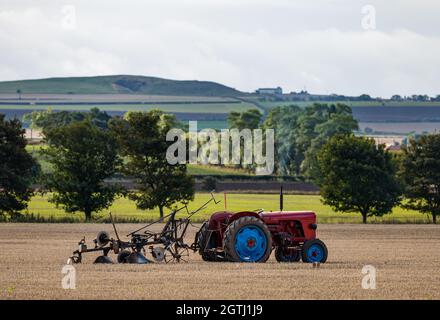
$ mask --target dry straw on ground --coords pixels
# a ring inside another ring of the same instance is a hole
[[[424,225],[319,225],[319,237],[325,241],[329,249],[329,261],[317,268],[305,263],[278,264],[272,256],[266,264],[204,263],[197,254],[192,254],[189,262],[178,264],[122,265],[93,265],[94,255],[86,256],[83,265],[76,265],[77,282],[75,291],[61,289],[62,268],[80,238],[85,235],[88,240],[92,240],[98,231],[102,229],[112,232],[111,225],[85,224],[0,224],[0,299],[192,299],[410,299],[440,299],[440,226]],[[377,267],[377,290],[362,290],[362,267],[368,264]],[[138,225],[120,225],[121,233],[134,229]],[[188,234],[188,241],[193,240],[194,230]]]

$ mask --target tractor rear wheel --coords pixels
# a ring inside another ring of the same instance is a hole
[[[318,239],[313,239],[315,240],[309,240],[305,242],[302,248],[302,258],[303,262],[310,263],[325,263],[327,259],[328,253],[328,251],[326,245],[322,241]]]
[[[301,251],[296,249],[281,247],[277,247],[275,251],[275,257],[278,262],[297,262],[301,260]]]
[[[270,256],[272,249],[272,236],[266,224],[261,220],[255,217],[249,216],[245,216],[233,221],[226,229],[223,240],[223,247],[228,260],[234,262],[266,262]]]

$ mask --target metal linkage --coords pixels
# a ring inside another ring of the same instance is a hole
[[[111,213],[109,213],[116,239],[110,238],[107,232],[99,232],[94,242],[94,248],[88,248],[84,237],[78,244],[78,249],[74,251],[72,256],[68,259],[68,263],[82,263],[82,254],[92,252],[103,252],[95,261],[95,263],[113,263],[112,259],[107,254],[112,251],[119,256],[117,256],[119,263],[140,263],[142,264],[152,262],[145,257],[145,247],[148,247],[152,256],[156,262],[186,262],[190,250],[194,251],[198,250],[197,236],[194,243],[189,246],[184,240],[188,227],[191,222],[190,218],[197,213],[206,208],[208,204],[212,202],[217,204],[221,201],[217,201],[211,192],[211,198],[196,210],[189,212],[187,205],[174,210],[163,218],[150,223],[126,235],[130,238],[127,242],[120,239],[118,232]],[[167,221],[160,232],[155,232],[149,229],[152,225],[162,222],[165,218]],[[176,219],[176,214],[183,210],[184,208],[188,215],[184,218]]]

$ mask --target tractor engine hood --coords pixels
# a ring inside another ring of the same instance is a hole
[[[316,221],[316,216],[315,212],[309,211],[271,211],[269,212],[264,212],[260,213],[261,218],[267,223],[276,223],[276,221],[289,220],[307,220],[311,223],[315,223]]]

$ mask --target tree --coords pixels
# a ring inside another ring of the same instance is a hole
[[[247,129],[253,130],[258,128],[262,118],[262,114],[259,110],[255,109],[251,109],[243,112],[238,112],[234,111],[230,112],[227,119],[228,123],[230,129],[235,128],[240,130]]]
[[[94,125],[102,129],[106,129],[108,128],[108,124],[111,118],[112,117],[106,113],[108,112],[102,111],[96,107],[93,108],[89,110],[91,111],[85,114],[85,118],[92,122]]]
[[[256,109],[250,109],[243,112],[239,112],[233,111],[228,114],[227,122],[228,122],[229,129],[237,129],[241,131],[245,129],[252,130],[259,128],[262,117],[262,113]],[[235,165],[240,166],[249,170],[252,170],[253,164],[244,164],[244,149],[240,147],[240,165]],[[230,146],[230,152],[232,152],[232,143]]]
[[[88,120],[77,122],[48,131],[46,138],[49,147],[42,151],[44,155],[53,166],[53,172],[48,174],[44,177],[45,185],[49,191],[54,192],[50,199],[51,202],[63,207],[65,211],[70,213],[81,212],[85,214],[86,221],[90,221],[93,213],[108,208],[112,203],[117,195],[121,192],[121,188],[115,185],[105,184],[103,180],[111,178],[115,173],[120,162],[117,151],[117,145],[116,141],[109,131],[105,131],[98,128]]]
[[[366,94],[361,94],[358,98],[359,101],[371,101],[373,100],[370,95]]]
[[[330,206],[339,212],[360,212],[363,218],[363,223],[367,222],[367,216],[381,216],[391,212],[392,208],[400,201],[401,188],[395,175],[396,167],[391,155],[385,150],[383,145],[376,146],[375,140],[351,135],[338,135],[331,138],[320,150],[317,156],[321,177],[317,180],[324,203]]]
[[[278,174],[283,175],[291,175],[296,176],[299,172],[301,163],[304,159],[304,156],[299,149],[297,140],[299,136],[297,129],[299,118],[303,112],[301,108],[295,105],[289,105],[272,108],[264,122],[263,127],[265,129],[275,129],[275,169]]]
[[[18,95],[19,100],[21,100],[21,93],[22,93],[21,89],[17,89],[16,92]]]
[[[69,111],[61,111],[55,112],[50,108],[46,110],[36,111],[23,115],[23,121],[29,124],[32,129],[41,128],[44,134],[55,128],[57,128],[68,125],[74,122],[79,122],[87,120],[96,126],[102,129],[108,129],[108,123],[111,118],[105,111],[100,111],[99,108],[92,108],[89,112]]]
[[[7,121],[4,114],[0,114],[0,214],[7,213],[11,215],[15,215],[21,210],[25,209],[29,200],[33,193],[30,187],[38,173],[39,166],[33,157],[25,150],[26,142],[20,121],[16,119]]]
[[[30,113],[26,113],[22,116],[22,120],[24,124],[26,124],[32,129],[42,128],[45,124],[45,120],[48,116],[49,114],[53,112],[52,108],[47,108],[49,109],[38,111],[34,111]]]
[[[393,101],[403,101],[403,99],[400,95],[396,94],[392,96],[391,99]]]
[[[403,152],[399,174],[404,184],[404,194],[407,200],[404,204],[404,207],[421,211],[422,213],[431,214],[433,223],[436,223],[436,218],[440,213],[440,134],[432,134],[430,135],[421,135],[418,140],[411,139],[409,145],[403,148]]]
[[[110,123],[110,128],[117,138],[121,153],[127,160],[124,170],[125,174],[135,179],[137,190],[129,193],[129,198],[134,201],[139,209],[152,209],[158,206],[161,220],[164,215],[164,208],[170,208],[175,204],[181,202],[186,203],[194,198],[194,179],[187,174],[186,164],[178,164],[172,165],[167,162],[166,152],[171,142],[166,142],[166,134],[177,122],[174,116],[167,115],[155,109],[149,112],[133,112],[127,113],[124,119],[113,119]]]
[[[365,127],[364,132],[367,134],[372,134],[374,130],[373,129],[369,127]]]
[[[217,186],[217,180],[212,176],[207,176],[202,180],[202,184],[201,189],[205,191],[212,192],[210,191],[216,190]]]
[[[326,105],[316,104],[310,108],[310,112],[306,107],[306,114],[304,118],[299,120],[303,123],[314,123],[313,131],[311,133],[307,127],[303,136],[305,144],[304,147],[304,160],[301,166],[301,172],[308,178],[313,180],[318,179],[321,173],[317,164],[317,155],[321,147],[332,137],[336,135],[352,134],[353,130],[358,130],[358,122],[353,118],[351,108],[346,105],[337,103],[339,104]]]
[[[263,125],[263,128],[272,128],[275,130],[276,156],[276,169],[279,174],[296,176],[303,174],[309,178],[314,178],[318,173],[316,163],[316,155],[322,145],[334,135],[339,134],[347,134],[359,128],[357,122],[353,117],[350,106],[342,104],[323,104],[315,103],[302,109],[295,105],[272,108]]]

